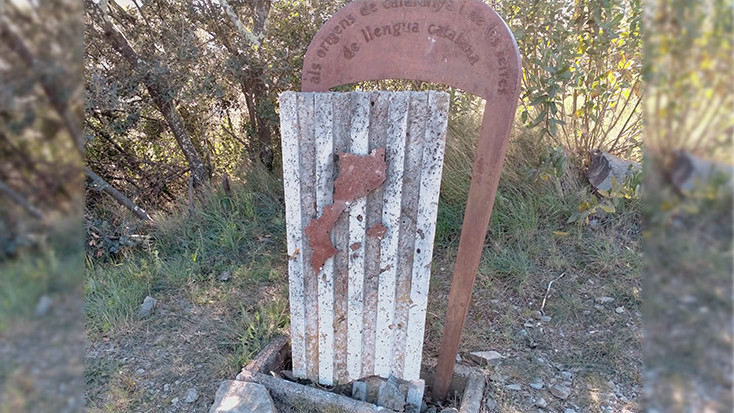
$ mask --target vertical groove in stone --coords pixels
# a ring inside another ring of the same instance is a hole
[[[300,147],[300,127],[298,121],[297,94],[293,92],[286,92],[280,95],[283,168],[284,191],[291,196],[286,196],[287,250],[290,257],[288,262],[291,346],[293,373],[298,377],[306,377],[305,330],[305,304],[303,272],[306,263],[302,254],[304,239],[300,204],[301,194],[299,155]]]
[[[364,325],[363,315],[364,311],[365,272],[366,230],[366,199],[359,199],[352,204],[348,214],[349,224],[348,275],[349,279],[348,286],[348,335],[347,374],[349,382],[362,377],[362,368]],[[369,137],[370,101],[369,94],[363,93],[350,94],[352,114],[349,136],[351,152],[360,155],[366,155],[369,151]]]
[[[349,266],[350,248],[349,213],[344,213],[338,219],[332,232],[333,244],[338,251],[334,258],[334,320],[333,324],[334,334],[334,379],[341,384],[350,381],[347,369],[347,361],[349,352],[348,343],[348,332],[350,328],[348,317],[349,301]],[[333,158],[336,159],[337,154],[344,152],[350,152],[350,126],[353,109],[351,107],[349,94],[339,93],[330,93],[333,113],[333,129],[334,149]],[[332,170],[332,179],[336,180],[339,170],[338,165]],[[355,335],[361,335],[361,318],[360,319],[360,328],[356,329]],[[362,309],[359,305],[358,311],[361,316]],[[361,285],[363,276],[359,280]]]
[[[433,250],[440,185],[444,154],[448,107],[449,103],[447,94],[443,93],[429,92],[429,114],[426,126],[422,165],[422,174],[420,186],[420,200],[418,210],[415,241],[415,250],[412,273],[411,304],[409,315],[406,346],[405,379],[412,380],[419,378],[423,344],[428,291]]]
[[[333,189],[334,185],[333,174],[334,167],[333,156],[333,115],[330,94],[319,93],[314,96],[315,131],[316,189],[316,200],[317,216],[321,216],[325,206],[333,203]],[[318,326],[318,382],[325,385],[334,385],[334,332],[333,328],[334,316],[334,257],[327,259],[317,276],[317,296],[315,300],[318,304],[317,310]]]
[[[300,162],[301,176],[302,230],[306,228],[312,219],[316,218],[316,200],[315,193],[316,189],[315,164],[314,123],[314,93],[300,93],[298,97],[299,120],[301,136]],[[303,251],[304,269],[305,326],[306,377],[314,381],[318,381],[318,308],[316,304],[318,289],[316,275],[311,265],[312,255],[312,249],[306,236]]]
[[[375,357],[377,302],[380,270],[380,240],[373,237],[366,237],[365,264],[365,276],[364,291],[365,295],[364,302],[365,309],[364,313],[362,377],[375,374]],[[389,94],[377,92],[372,92],[368,94],[370,98],[369,139],[369,151],[386,146],[386,140],[389,103]],[[382,211],[384,184],[367,196],[365,217],[367,229],[378,223],[382,223]]]
[[[397,275],[396,280],[394,328],[392,365],[391,369],[394,375],[404,379],[405,352],[412,277],[412,270],[414,250],[413,246],[416,235],[416,225],[422,167],[422,157],[427,116],[427,104],[428,98],[426,93],[410,93],[405,153],[404,170],[402,178],[402,193],[400,227],[400,238],[397,256]]]
[[[371,92],[313,94],[288,92],[281,94],[281,123],[288,245],[293,371],[296,376],[326,384],[343,383],[374,374],[387,377],[391,374],[409,381],[419,378],[425,322],[425,316],[447,122],[448,97],[445,93]],[[331,240],[338,252],[315,275],[311,264],[312,249],[303,231],[333,200],[333,182],[339,174],[336,153],[345,152],[364,155],[380,147],[386,147],[387,181],[365,198],[353,202],[337,221],[331,233]],[[366,236],[367,229],[381,223],[388,230],[382,238]],[[417,400],[422,393],[422,384],[417,383],[410,396]]]
[[[402,190],[402,179],[404,166],[405,146],[405,140],[407,121],[408,93],[392,93],[390,97],[386,143],[387,178],[383,185],[384,189],[382,215],[382,223],[387,229],[380,246],[380,267],[377,310],[375,352],[375,374],[385,378],[391,374],[393,334],[395,327],[393,316],[395,312],[395,287],[398,263],[398,248],[400,233]]]

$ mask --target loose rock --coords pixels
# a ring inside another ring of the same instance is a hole
[[[540,398],[535,402],[535,406],[542,408],[543,408],[547,407],[548,403],[546,402],[544,398]]]
[[[459,411],[455,408],[445,408],[441,410],[440,413],[459,413]]]
[[[615,301],[615,299],[611,297],[603,296],[601,297],[597,297],[595,300],[597,303],[602,304],[610,303],[614,301]]]
[[[275,413],[273,402],[267,389],[263,386],[256,383],[240,381],[223,381],[220,385],[216,393],[214,403],[208,413]]]
[[[482,351],[478,352],[473,352],[469,354],[472,360],[481,365],[485,365],[496,366],[500,363],[504,356],[499,353],[495,351]]]
[[[534,389],[539,390],[543,388],[544,384],[539,380],[538,380],[534,382],[528,385]]]
[[[34,313],[36,317],[42,317],[46,315],[49,311],[53,302],[51,298],[44,294],[39,300],[35,308]]]
[[[620,307],[622,306],[615,308],[616,313],[621,314],[625,312],[625,311],[624,307]]]
[[[571,389],[565,386],[558,384],[554,385],[549,389],[554,396],[564,400],[568,398],[569,397],[571,393]]]
[[[199,397],[197,390],[194,388],[189,388],[187,391],[186,396],[184,400],[187,403],[192,403],[196,401]]]
[[[405,404],[405,395],[400,390],[394,376],[391,375],[388,379],[381,384],[378,395],[378,406],[382,406],[392,410],[403,411]]]
[[[522,389],[520,385],[516,384],[510,384],[505,386],[505,388],[509,390],[518,391]]]
[[[139,317],[142,318],[146,317],[151,314],[154,308],[158,301],[154,298],[149,296],[146,296],[143,302],[140,307],[139,313]]]
[[[216,278],[220,281],[228,281],[231,277],[232,272],[230,271],[225,271],[223,272]]]

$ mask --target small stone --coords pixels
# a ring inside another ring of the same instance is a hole
[[[157,300],[147,295],[140,307],[139,313],[139,317],[142,318],[146,317],[151,314],[151,313],[157,302]]]
[[[179,402],[179,398],[178,397],[174,397],[171,401],[171,404],[174,405],[178,403]]]
[[[611,297],[605,296],[601,296],[603,297],[598,297],[594,300],[599,304],[604,304],[613,302],[615,299]]]
[[[548,316],[542,316],[540,319],[541,322],[543,323],[547,323],[551,321],[552,319],[552,317]]]
[[[603,305],[597,304],[593,306],[595,307],[594,308],[600,311],[603,311],[605,309]]]
[[[539,320],[540,320],[543,315],[540,311],[536,310],[537,311],[533,311],[532,316],[534,319]]]
[[[422,413],[426,413],[428,410],[428,406],[425,401],[422,401],[421,406],[420,412]]]
[[[533,323],[527,322],[523,324],[524,327],[529,328],[533,328],[536,326]]]
[[[576,410],[571,408],[566,408],[564,411],[564,413],[576,413]]]
[[[367,383],[360,381],[355,381],[353,384],[352,393],[352,397],[357,400],[365,401],[367,396]]]
[[[427,413],[437,413],[437,407],[435,406],[430,406],[426,412]]]
[[[495,351],[481,351],[469,353],[472,360],[481,365],[485,365],[496,366],[500,363],[504,356],[499,353]]]
[[[146,371],[142,368],[140,368],[136,370],[136,373],[140,374],[144,374],[145,372]]]
[[[554,396],[564,400],[568,398],[569,397],[571,393],[571,389],[563,385],[558,384],[554,385],[549,389]]]
[[[459,412],[456,408],[450,407],[452,408],[445,408],[440,411],[440,413],[459,413]]]
[[[186,393],[186,396],[184,401],[187,403],[192,403],[196,401],[199,397],[197,390],[194,388],[189,388]]]
[[[624,307],[620,307],[622,306],[618,307],[615,310],[616,313],[621,314],[625,312],[625,311]]]
[[[518,384],[510,384],[505,386],[506,389],[516,391],[522,390],[521,386]]]
[[[214,403],[208,413],[275,413],[275,408],[271,397],[267,389],[260,384],[250,382],[238,381],[223,381],[220,385],[216,393]]]
[[[462,356],[461,358],[460,354],[457,354],[455,360],[458,364],[459,363],[462,361]]]
[[[42,317],[46,315],[49,311],[53,302],[53,300],[48,296],[44,294],[39,300],[35,308],[34,313],[36,317]]]
[[[232,272],[230,271],[225,271],[223,272],[216,278],[220,281],[228,281],[231,277]]]
[[[541,397],[542,398],[538,399],[535,403],[535,406],[542,408],[548,407],[547,406],[548,404],[546,400],[545,402],[545,399]]]
[[[388,380],[381,383],[378,394],[378,400],[377,405],[385,407],[392,410],[401,411],[403,410],[406,403],[405,396],[400,389],[396,381],[395,377],[391,375]]]
[[[541,380],[537,380],[534,382],[528,385],[534,389],[539,390],[543,388],[544,385]]]
[[[492,412],[496,410],[497,409],[497,405],[495,401],[490,397],[488,397],[485,401],[485,406],[488,411]]]
[[[165,391],[166,393],[170,391],[170,385],[168,384],[164,384],[163,389],[164,393]]]
[[[561,376],[562,376],[564,380],[571,380],[573,376],[572,372],[564,371],[562,373],[561,371]]]

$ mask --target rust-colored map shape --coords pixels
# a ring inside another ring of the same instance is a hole
[[[337,251],[332,244],[330,238],[330,233],[334,225],[343,211],[347,209],[351,203],[366,196],[385,182],[386,176],[385,147],[373,150],[369,155],[364,156],[348,153],[339,153],[340,169],[339,175],[334,183],[335,191],[333,203],[324,207],[322,215],[316,219],[312,219],[305,231],[313,250],[312,259],[312,267],[317,274],[327,259],[335,255]]]

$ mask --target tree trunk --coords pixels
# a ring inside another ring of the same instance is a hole
[[[89,168],[85,167],[85,172],[88,177],[92,179],[97,186],[96,190],[105,192],[111,196],[120,204],[124,206],[131,211],[142,220],[153,221],[146,211],[136,205],[135,203],[105,181],[98,175],[93,172]]]
[[[271,131],[266,117],[257,109],[262,101],[267,100],[267,88],[261,79],[263,75],[263,69],[255,65],[249,65],[236,75],[245,96],[250,118],[257,135],[258,143],[258,155],[262,163],[266,165],[271,170],[274,157],[272,147]],[[246,42],[252,44],[258,53],[271,4],[271,0],[257,0],[254,5],[253,32],[248,31],[226,0],[222,0],[221,3],[227,16],[231,21],[237,31]],[[230,44],[222,32],[218,32],[220,39],[230,53],[241,56],[240,52]]]
[[[84,134],[77,117],[70,109],[58,84],[54,82],[54,76],[39,76],[41,85],[50,102],[61,118],[65,126],[71,135],[78,150],[83,154],[84,150]],[[38,62],[23,40],[5,16],[0,16],[0,40],[2,41],[21,58],[31,71],[38,72],[42,71]]]
[[[166,98],[166,93],[169,88],[166,83],[165,79],[155,74],[149,68],[149,64],[142,59],[132,47],[124,36],[114,25],[103,12],[98,5],[89,0],[84,3],[94,22],[101,27],[103,36],[115,50],[123,56],[131,65],[135,72],[143,74],[143,81],[154,103],[163,115],[187,161],[191,170],[194,186],[198,187],[207,182],[207,171],[188,134],[182,120],[171,99]]]

